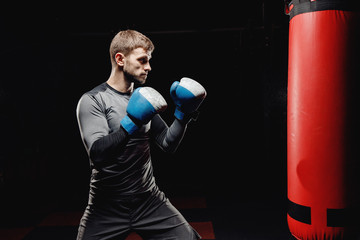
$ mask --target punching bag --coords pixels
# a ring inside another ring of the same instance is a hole
[[[288,200],[289,204],[287,217],[289,230],[296,239],[309,240],[357,239],[358,230],[360,225],[352,219],[360,216],[352,216],[358,206],[359,194],[358,174],[360,157],[359,128],[360,122],[358,116],[360,112],[359,95],[360,70],[359,34],[360,28],[357,1],[335,0],[294,0],[286,3],[286,11],[290,15],[289,30],[288,89],[288,111],[287,115],[288,129],[288,158],[287,162],[288,180]]]

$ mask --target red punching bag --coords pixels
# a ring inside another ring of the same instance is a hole
[[[358,84],[360,80],[360,56],[359,47],[360,15],[355,1],[337,0],[294,0],[285,4],[290,17],[289,31],[288,92],[288,195],[289,205],[287,218],[290,231],[296,239],[313,240],[355,239],[356,230],[360,228],[351,218],[351,214],[358,204],[358,196],[359,186],[356,180],[360,172],[356,173],[360,160],[358,135],[360,122],[356,112],[360,112]]]

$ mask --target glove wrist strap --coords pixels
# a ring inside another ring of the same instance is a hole
[[[127,114],[121,121],[120,123],[121,125],[128,133],[130,135],[137,131],[139,128],[130,118]]]
[[[191,120],[196,121],[198,118],[200,112],[199,111],[195,111],[191,113],[187,114],[183,113],[180,109],[176,108],[175,111],[174,116],[179,120],[182,122],[188,123]]]
[[[176,108],[175,111],[174,115],[177,119],[181,121],[182,120],[184,119],[185,114],[178,108]]]

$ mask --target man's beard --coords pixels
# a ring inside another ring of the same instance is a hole
[[[145,80],[143,80],[137,79],[137,77],[125,70],[123,70],[126,80],[131,83],[133,82],[135,85],[136,86],[143,85],[145,82]]]

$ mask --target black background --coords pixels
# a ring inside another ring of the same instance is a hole
[[[208,95],[201,108],[198,121],[189,125],[187,134],[176,154],[165,154],[154,146],[152,152],[156,180],[161,188],[170,195],[204,195],[223,201],[238,201],[239,205],[250,202],[269,206],[286,202],[286,128],[288,17],[284,13],[283,1],[253,0],[244,2],[204,4],[200,3],[168,2],[164,5],[148,3],[130,6],[120,2],[106,3],[98,2],[77,6],[65,6],[54,3],[50,6],[16,6],[2,9],[0,28],[1,38],[0,126],[1,130],[1,203],[3,208],[16,208],[20,212],[30,208],[35,209],[53,204],[86,205],[90,172],[88,159],[80,138],[75,112],[77,102],[83,93],[107,80],[111,69],[108,50],[111,39],[118,30],[135,29],[145,34],[153,41],[155,48],[151,62],[152,70],[146,83],[161,92],[169,104],[167,111],[161,115],[170,124],[173,118],[174,106],[168,92],[172,83],[184,76],[197,80],[206,88]]]

